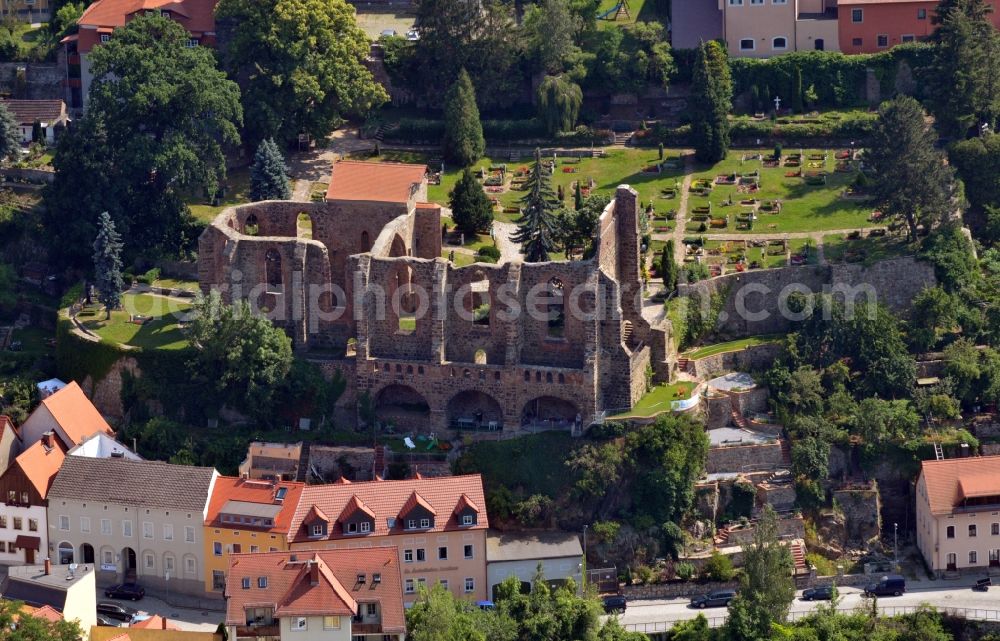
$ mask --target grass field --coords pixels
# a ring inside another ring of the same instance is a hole
[[[672,401],[689,399],[697,383],[689,381],[678,381],[672,384],[657,386],[645,394],[630,411],[623,413],[619,417],[637,416],[648,417],[664,412],[670,411]]]
[[[220,200],[218,205],[213,206],[210,199],[206,199],[203,194],[192,195],[186,201],[194,217],[202,222],[209,222],[226,208],[235,205],[249,202],[249,169],[247,167],[230,170],[223,184],[226,189],[225,196]]]
[[[112,342],[128,345],[145,349],[181,349],[187,346],[187,341],[178,323],[178,316],[191,307],[189,303],[150,294],[125,294],[122,298],[122,309],[112,312],[110,321],[106,320],[106,312],[96,304],[79,313],[78,318],[85,327],[102,338]],[[141,325],[130,321],[132,315],[152,317]]]
[[[842,234],[829,234],[823,236],[824,244],[824,256],[827,261],[836,263],[845,262],[861,262],[866,263],[907,254],[912,254],[915,249],[907,243],[904,237],[893,237],[887,236],[877,237],[869,236],[862,238],[848,239]]]
[[[761,160],[741,161],[744,151],[731,151],[725,160],[709,168],[704,168],[694,175],[693,182],[703,180],[712,184],[711,193],[705,196],[692,192],[688,199],[689,220],[696,207],[711,206],[711,217],[716,218],[729,217],[727,228],[709,228],[705,233],[769,233],[815,231],[861,227],[867,224],[867,219],[871,212],[871,206],[862,201],[843,199],[840,194],[854,181],[855,172],[839,173],[834,171],[835,163],[832,150],[803,150],[802,171],[827,171],[826,184],[809,186],[802,177],[786,177],[800,168],[785,166],[763,168]],[[736,216],[747,212],[750,208],[739,205],[741,198],[752,198],[762,201],[780,200],[782,204],[780,213],[759,212],[752,229],[739,229],[736,223]],[[752,194],[740,193],[735,185],[719,185],[714,182],[717,176],[738,173],[747,174],[756,170],[760,172],[760,190]],[[810,154],[825,154],[825,160],[809,160]],[[700,223],[689,221],[689,230],[694,232]],[[798,149],[786,149],[784,154],[799,153]],[[733,205],[725,204],[732,198]]]
[[[687,358],[695,360],[723,353],[741,350],[751,346],[773,343],[781,340],[784,335],[759,335],[722,343],[718,343],[702,347],[682,355]]]

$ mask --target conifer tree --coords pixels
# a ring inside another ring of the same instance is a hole
[[[555,247],[555,215],[559,205],[551,186],[549,173],[542,163],[540,151],[537,147],[535,153],[535,161],[526,183],[527,193],[521,200],[521,215],[517,222],[517,231],[512,237],[513,242],[520,243],[526,262],[544,262],[549,260],[549,254]]]
[[[4,105],[0,104],[0,160],[6,159],[12,156],[17,151],[20,146],[19,126],[11,112]]]
[[[493,219],[493,207],[482,187],[476,179],[471,169],[465,168],[458,182],[450,194],[450,205],[452,212],[452,217],[458,229],[468,234],[474,234],[488,231],[492,225]]]
[[[446,99],[444,116],[445,128],[443,146],[445,159],[462,167],[470,166],[482,156],[485,150],[485,144],[479,112],[476,102],[475,89],[467,72],[462,68],[455,82],[449,90]]]
[[[583,200],[581,181],[577,179],[574,192],[574,209],[579,210],[583,207],[584,199]]]
[[[691,124],[696,156],[702,162],[718,162],[724,158],[729,148],[730,138],[728,115],[732,105],[732,81],[725,50],[718,42],[712,41],[701,45],[698,49],[692,79],[692,90],[689,104],[694,106]]]
[[[668,294],[673,292],[677,288],[678,274],[678,267],[674,258],[674,240],[667,240],[661,255],[660,266],[660,270],[665,288]]]
[[[102,212],[99,217],[99,226],[98,233],[93,245],[94,250],[93,259],[95,275],[95,283],[98,289],[98,299],[105,307],[107,314],[107,319],[110,319],[111,311],[120,307],[121,293],[124,287],[121,254],[123,247],[120,237],[108,212]]]
[[[802,73],[801,67],[796,70],[796,82],[792,98],[792,108],[797,113],[804,113],[804,108],[803,97],[804,93]]]
[[[251,171],[250,197],[252,201],[271,200],[289,200],[291,196],[291,189],[286,166],[280,150],[272,138],[261,141],[256,151]]]

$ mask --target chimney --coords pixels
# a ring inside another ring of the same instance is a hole
[[[50,449],[53,447],[53,431],[48,431],[42,434],[41,441],[45,448]]]
[[[310,586],[317,586],[319,582],[319,573],[318,564],[314,561],[311,560],[307,563],[309,564],[309,568]]]
[[[51,574],[51,561],[47,556],[44,560],[44,576],[45,574],[47,576]]]

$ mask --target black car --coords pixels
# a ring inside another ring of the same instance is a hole
[[[825,587],[817,587],[804,590],[801,598],[806,601],[821,600],[831,600],[833,597],[834,588],[830,586]]]
[[[717,590],[703,595],[697,596],[692,598],[690,603],[692,607],[700,608],[713,607],[728,607],[737,594],[734,590]]]
[[[97,616],[97,626],[114,627],[120,627],[121,623],[105,615],[99,614]]]
[[[626,596],[619,594],[604,596],[602,600],[604,611],[609,614],[614,613],[624,613],[627,606],[627,601]]]
[[[97,613],[106,617],[130,623],[138,612],[134,609],[124,605],[112,602],[99,602],[96,607]]]
[[[864,587],[864,595],[869,597],[872,596],[901,596],[906,590],[905,578],[900,575],[894,574],[884,576],[879,580]]]
[[[105,594],[107,598],[124,599],[138,601],[144,597],[145,591],[143,587],[135,583],[125,583],[113,586],[105,590]]]

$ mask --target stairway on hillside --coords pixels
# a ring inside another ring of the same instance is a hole
[[[786,466],[790,466],[791,464],[790,445],[788,439],[782,438],[779,442],[781,446],[782,456],[783,461]]]
[[[386,447],[377,445],[375,447],[375,453],[373,467],[373,480],[376,475],[384,479],[386,475],[385,451]]]
[[[737,426],[743,429],[746,429],[748,425],[748,421],[744,417],[739,405],[738,398],[734,395],[729,395],[729,397],[731,408],[731,415],[733,423]]]
[[[683,372],[687,372],[690,364],[691,360],[685,357],[679,357],[677,361],[677,365],[678,371]]]
[[[807,568],[804,547],[801,541],[796,540],[791,543],[790,546],[792,554],[795,573],[806,572]]]
[[[310,444],[308,441],[304,441],[301,447],[299,460],[296,475],[296,480],[300,482],[306,482],[308,477],[308,469],[310,454]]]

